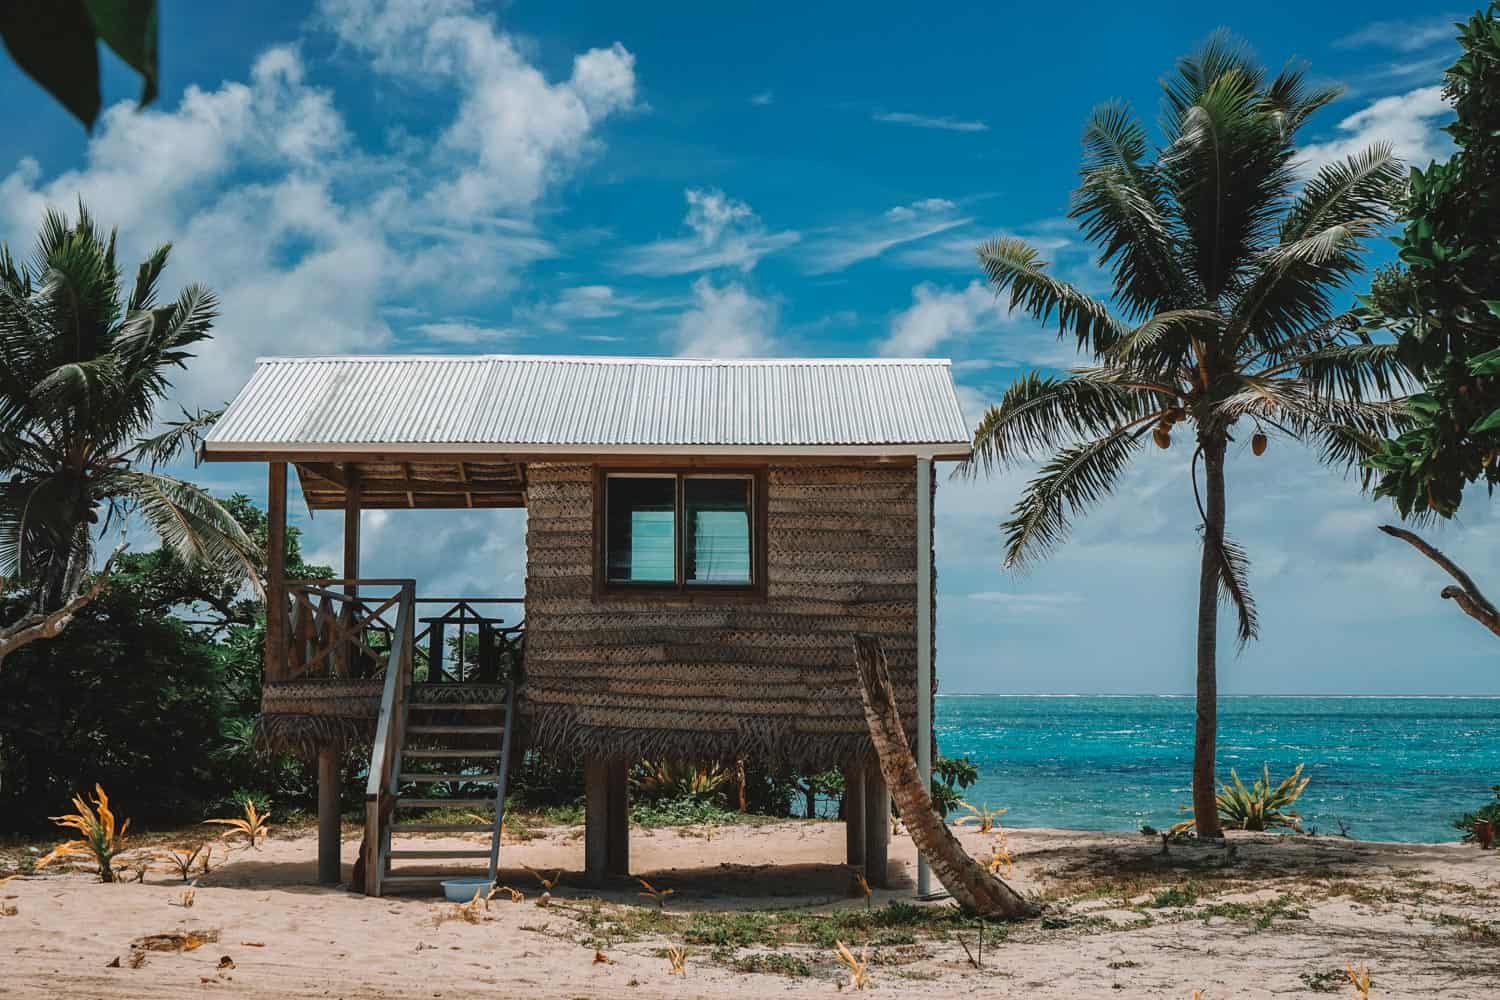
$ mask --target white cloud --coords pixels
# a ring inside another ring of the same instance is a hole
[[[492,327],[465,320],[448,320],[415,325],[412,329],[427,339],[450,345],[475,346],[496,346],[516,338],[517,334],[514,330]]]
[[[1334,41],[1334,48],[1383,48],[1401,52],[1415,52],[1432,45],[1453,41],[1457,33],[1454,24],[1456,17],[1444,16],[1420,20],[1388,20],[1373,22]]]
[[[994,325],[1004,318],[1004,311],[993,292],[976,279],[963,289],[945,288],[926,282],[913,287],[913,304],[895,316],[891,323],[889,336],[880,344],[880,353],[890,356],[923,356],[945,343],[972,333],[984,326]]]
[[[749,205],[716,189],[689,188],[684,192],[688,207],[683,223],[693,235],[659,240],[628,251],[621,262],[621,268],[630,273],[657,276],[685,274],[721,268],[730,268],[748,272],[765,256],[792,245],[802,239],[797,231],[769,232]]]
[[[471,3],[449,0],[433,5],[403,0],[325,0],[321,11],[340,41],[371,56],[377,68],[413,83],[437,89],[456,84],[460,97],[457,116],[441,136],[434,158],[448,174],[432,186],[425,199],[428,209],[456,219],[532,206],[558,177],[593,148],[595,130],[606,118],[635,105],[634,56],[619,43],[575,56],[570,77],[554,83],[526,58],[515,40],[498,28],[492,18],[476,14]]]
[[[967,224],[973,220],[957,214],[957,205],[950,200],[934,197],[891,208],[875,219],[854,222],[827,231],[807,243],[805,254],[807,269],[814,274],[837,272],[861,261],[878,257],[894,247],[919,241]]]
[[[627,293],[608,285],[597,284],[564,288],[553,300],[526,307],[518,311],[521,321],[555,331],[567,330],[571,324],[618,318],[631,313],[647,313],[682,307],[688,301],[682,298],[666,297],[653,298]]]
[[[774,303],[755,295],[736,281],[718,287],[707,277],[701,277],[693,283],[694,307],[681,315],[669,335],[669,345],[679,356],[721,358],[765,355],[773,350],[777,310]]]
[[[1309,173],[1325,164],[1346,158],[1363,151],[1374,142],[1389,142],[1393,147],[1396,155],[1409,164],[1424,167],[1432,160],[1444,158],[1451,153],[1452,141],[1439,130],[1445,119],[1452,115],[1452,107],[1442,98],[1440,86],[1430,86],[1377,100],[1365,108],[1341,120],[1337,126],[1338,136],[1325,142],[1308,145],[1301,149],[1299,160]]]
[[[166,288],[196,280],[214,289],[223,303],[213,338],[177,381],[176,396],[189,405],[221,403],[241,384],[260,354],[371,352],[392,343],[386,307],[436,293],[445,307],[482,297],[491,302],[514,287],[518,270],[558,252],[530,218],[538,199],[597,144],[597,125],[635,100],[633,57],[620,46],[591,50],[575,58],[569,79],[550,84],[490,18],[475,16],[469,3],[421,4],[334,0],[323,7],[324,18],[349,48],[401,82],[434,87],[452,109],[447,122],[439,112],[437,141],[394,140],[379,150],[364,149],[344,123],[331,90],[310,84],[297,46],[274,46],[257,58],[246,81],[227,81],[211,92],[190,85],[177,105],[138,110],[126,102],[106,110],[77,167],[49,177],[29,158],[0,177],[0,237],[17,247],[29,244],[46,205],[70,210],[80,196],[103,224],[120,227],[122,259],[132,262],[160,241],[175,244]],[[424,333],[451,343],[484,343],[497,332],[481,324],[434,323]]]
[[[902,250],[896,258],[899,263],[916,268],[935,268],[973,272],[979,271],[976,249],[986,239],[1002,236],[1017,236],[1026,240],[1032,247],[1045,254],[1057,255],[1080,247],[1073,237],[1077,227],[1070,219],[1045,219],[1013,231],[979,231],[976,226],[948,233],[941,239],[929,240]]]
[[[884,123],[905,125],[920,128],[964,132],[978,132],[987,131],[989,127],[984,121],[959,119],[949,116],[933,116],[904,112],[877,112],[872,115],[874,121]]]

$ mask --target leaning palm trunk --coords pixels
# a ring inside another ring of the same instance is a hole
[[[1035,915],[1036,908],[967,854],[955,836],[933,808],[928,790],[923,785],[898,713],[884,655],[877,637],[861,634],[855,638],[855,657],[867,723],[885,781],[917,848],[930,863],[935,875],[965,912],[1014,920]]]

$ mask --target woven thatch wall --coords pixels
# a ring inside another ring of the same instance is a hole
[[[262,692],[262,713],[257,721],[254,740],[258,749],[267,752],[290,752],[307,759],[313,759],[321,749],[330,748],[341,751],[351,745],[368,742],[372,737],[380,707],[383,684],[382,680],[303,679],[289,682],[265,682]]]
[[[586,465],[537,464],[528,467],[528,555],[525,713],[532,745],[553,753],[712,760],[741,754],[816,768],[865,759],[872,753],[853,669],[851,636],[860,631],[881,636],[908,727],[914,736],[916,648],[915,476],[913,466],[771,466],[767,476],[767,597],[730,603],[698,604],[670,599],[594,595],[594,470]]]

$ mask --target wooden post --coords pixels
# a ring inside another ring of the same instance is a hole
[[[348,580],[358,579],[360,570],[360,535],[361,487],[358,473],[351,469],[346,472],[345,503],[345,514],[343,536],[343,576]],[[350,597],[357,596],[358,587],[351,583],[345,583],[343,590]]]
[[[852,867],[864,866],[866,858],[865,772],[863,767],[857,764],[844,768],[845,792],[844,809],[846,829],[846,863]]]
[[[606,874],[613,876],[628,876],[630,872],[629,855],[629,816],[628,765],[623,759],[608,764],[608,814],[606,826]]]
[[[932,461],[919,457],[917,464],[916,486],[917,622],[916,761],[919,776],[924,788],[930,789],[932,777],[933,721],[932,689],[933,683],[933,581],[932,552],[933,546]],[[919,853],[917,862],[916,895],[923,899],[931,894],[931,872],[926,858]]]
[[[340,788],[339,752],[334,748],[323,747],[318,755],[318,880],[324,884],[337,884],[341,879]]]
[[[267,613],[265,647],[265,672],[267,681],[283,680],[286,676],[287,634],[287,617],[285,603],[285,556],[287,471],[285,462],[271,462],[269,469],[267,510],[268,528],[266,571],[267,575]]]
[[[888,787],[877,763],[870,765],[865,772],[864,781],[865,815],[865,868],[867,880],[872,887],[885,888],[889,887],[888,866],[889,843],[891,831],[891,799]]]
[[[585,882],[596,887],[603,883],[609,868],[609,764],[601,758],[587,757],[584,763],[585,807]]]

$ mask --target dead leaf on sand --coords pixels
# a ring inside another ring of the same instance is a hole
[[[219,961],[217,967],[219,970],[234,969],[236,966],[230,955],[222,955]]]
[[[245,941],[241,941],[240,946],[262,948],[266,946],[263,942]]]
[[[121,968],[121,961],[118,955],[111,962],[107,963],[106,968]]]
[[[207,943],[214,943],[219,940],[220,932],[216,929],[203,929],[199,928],[145,936],[137,939],[131,943],[132,947],[148,951],[179,952],[195,950]]]

